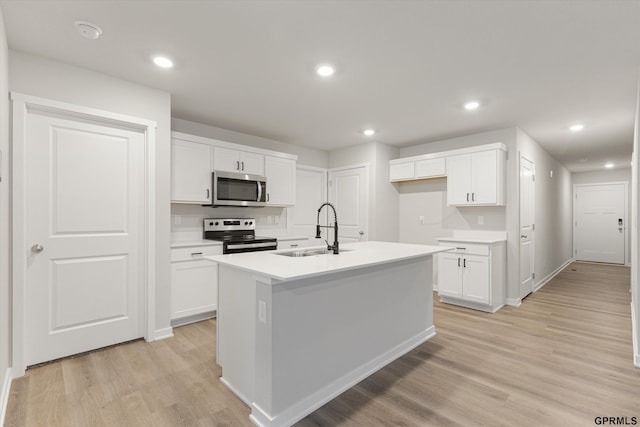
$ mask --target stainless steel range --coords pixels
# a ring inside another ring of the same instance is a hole
[[[255,236],[255,219],[251,218],[237,219],[229,219],[209,218],[204,220],[204,239],[215,240],[223,242],[223,254],[241,253],[246,252],[272,250],[277,249],[277,239],[269,237],[259,237]]]

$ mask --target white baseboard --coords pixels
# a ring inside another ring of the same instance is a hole
[[[10,366],[6,370],[2,385],[2,389],[0,391],[0,425],[5,425],[5,419],[8,402],[9,398],[12,379],[12,370]]]
[[[436,335],[435,326],[432,326],[356,369],[350,372],[309,396],[305,398],[276,415],[269,414],[254,402],[251,406],[252,411],[250,417],[253,423],[261,427],[289,426],[293,424],[374,373],[388,364],[407,353]]]
[[[631,303],[632,331],[633,354],[634,360],[634,366],[640,368],[640,352],[638,340],[638,330],[639,332],[637,321],[638,317],[635,311],[635,305],[633,301]]]
[[[572,257],[570,259],[566,261],[559,267],[544,278],[541,281],[536,284],[534,284],[534,292],[538,291],[558,274],[570,264],[575,261]]]
[[[171,327],[167,327],[169,328],[158,329],[153,332],[153,336],[149,337],[145,337],[146,342],[151,342],[165,339],[173,337],[173,328]]]
[[[519,298],[506,298],[505,301],[505,305],[517,307],[520,307],[522,303],[521,299]]]

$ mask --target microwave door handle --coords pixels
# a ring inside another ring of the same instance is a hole
[[[262,193],[262,186],[260,181],[257,181],[257,186],[258,192],[257,201],[259,202],[261,201]]]

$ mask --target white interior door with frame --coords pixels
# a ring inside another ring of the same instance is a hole
[[[576,260],[620,264],[625,264],[626,258],[626,239],[627,185],[626,181],[617,183],[581,184],[574,185],[574,256]]]
[[[347,167],[328,170],[328,184],[329,202],[333,204],[337,211],[339,230],[339,242],[368,241],[368,215],[369,193],[369,165],[356,165]],[[328,223],[333,225],[333,214],[329,212]],[[327,233],[331,237],[331,230]],[[331,238],[328,243],[332,243]]]
[[[520,264],[519,268],[520,276],[520,300],[534,291],[534,251],[535,229],[534,221],[535,207],[535,170],[533,162],[521,156],[520,159],[520,199],[519,203],[520,217],[520,243],[519,247],[520,257]]]
[[[144,336],[146,254],[145,241],[145,132],[113,121],[53,113],[48,110],[26,109],[22,134],[23,146],[14,158],[23,162],[15,171],[16,180],[24,191],[21,202],[24,212],[19,248],[18,275],[23,275],[24,339],[23,366],[27,366],[138,338]]]

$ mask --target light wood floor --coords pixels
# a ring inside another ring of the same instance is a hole
[[[528,297],[520,308],[506,307],[494,315],[437,303],[434,308],[437,336],[360,383],[298,423],[298,427],[321,426],[498,426],[593,426],[597,416],[640,417],[640,369],[633,368],[630,317],[629,269],[624,267],[574,263],[538,292]],[[26,376],[13,382],[5,426],[250,426],[248,408],[219,382],[220,370],[215,363],[215,321],[211,320],[174,329],[174,338],[153,343],[135,342],[29,369]]]

